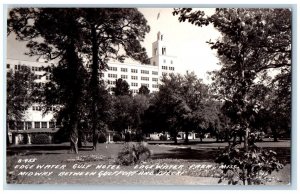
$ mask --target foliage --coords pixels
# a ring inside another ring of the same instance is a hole
[[[118,154],[117,160],[117,164],[126,165],[131,165],[139,163],[146,160],[151,157],[151,152],[147,146],[146,143],[142,142],[142,143],[125,143],[122,149]]]
[[[131,142],[132,140],[132,134],[128,132],[126,132],[125,135],[125,142]]]
[[[120,134],[114,134],[113,137],[113,141],[115,142],[119,142],[123,140]]]
[[[284,118],[284,127],[279,127],[279,125],[269,125],[276,136],[276,129],[283,128],[289,131],[291,119],[291,32],[291,10],[287,9],[256,9],[228,8],[217,8],[214,14],[210,16],[205,15],[204,11],[198,10],[195,11],[191,8],[178,8],[173,11],[173,15],[179,15],[179,21],[183,22],[187,21],[194,25],[202,27],[211,24],[221,33],[222,37],[214,42],[210,40],[207,43],[211,45],[211,49],[216,50],[222,66],[220,70],[211,73],[214,84],[215,92],[224,103],[224,109],[226,114],[234,124],[238,123],[244,126],[249,125],[257,116],[255,112],[262,111],[267,114],[269,123],[278,123],[275,118]],[[273,92],[270,96],[265,95],[265,90],[256,90],[265,86]],[[260,96],[266,96],[263,100]],[[277,101],[279,104],[272,104]],[[255,95],[250,94],[255,91]]]
[[[7,117],[7,122],[12,121],[18,121],[22,120],[26,110],[31,106],[35,99],[33,97],[34,92],[36,89],[34,83],[34,74],[31,72],[30,68],[22,66],[22,68],[14,71],[10,70],[7,75],[7,99],[6,103]],[[16,126],[10,126],[12,130]]]
[[[237,184],[246,184],[250,185],[254,184],[256,185],[263,184],[270,180],[269,174],[270,176],[273,171],[278,171],[283,168],[283,164],[279,162],[276,158],[276,152],[259,148],[253,144],[254,145],[250,146],[248,151],[246,151],[235,144],[231,144],[222,151],[220,152],[218,158],[217,156],[216,162],[221,164],[221,167],[223,164],[223,173],[220,178],[219,183],[225,180],[228,180],[228,184],[236,185]]]
[[[171,74],[170,76],[164,76],[158,92],[154,96],[151,100],[149,108],[145,112],[144,118],[145,122],[143,125],[144,131],[151,132],[152,128],[156,129],[157,132],[168,131],[175,140],[176,141],[178,131],[184,131],[187,133],[190,131],[197,131],[205,129],[212,125],[214,126],[218,119],[218,109],[213,106],[217,105],[210,99],[209,94],[208,86],[203,83],[201,79],[198,79],[194,73],[188,73],[184,76]],[[185,141],[188,141],[187,137]]]
[[[48,135],[46,134],[32,134],[31,139],[31,143],[34,144],[49,144],[51,143]]]
[[[150,92],[150,91],[147,86],[143,85],[139,88],[138,94],[144,95],[148,95]]]
[[[132,139],[135,141],[140,142],[144,141],[145,139],[144,135],[142,135],[144,134],[140,132],[136,132],[133,137]]]
[[[112,88],[112,92],[113,91],[115,96],[122,96],[126,95],[131,96],[132,93],[131,92],[129,89],[129,85],[126,80],[124,80],[120,78],[116,80],[116,84],[115,87]]]
[[[118,96],[113,98],[114,102],[113,107],[113,118],[111,124],[112,128],[117,131],[120,132],[125,132],[123,131],[133,124],[133,115],[131,114],[132,108],[132,97],[125,95],[123,96]]]
[[[72,8],[68,9],[62,8],[15,8],[10,11],[8,22],[8,33],[15,32],[19,40],[28,41],[27,46],[30,50],[27,54],[31,56],[43,57],[50,61],[55,60],[59,67],[62,74],[58,73],[56,78],[61,80],[51,80],[52,84],[47,86],[50,98],[46,98],[46,105],[56,105],[61,106],[56,118],[70,131],[71,141],[76,144],[78,137],[78,125],[83,120],[91,124],[89,128],[93,130],[93,134],[96,134],[97,126],[102,122],[108,122],[110,103],[106,103],[108,95],[99,79],[99,73],[107,67],[107,60],[113,58],[123,62],[127,56],[147,64],[149,60],[144,49],[140,43],[145,37],[145,35],[150,29],[144,16],[136,9],[127,9],[107,8],[103,9],[95,8]],[[83,60],[87,66],[91,66],[90,77],[84,75]],[[118,52],[121,50],[125,52]]]
[[[104,133],[100,133],[98,137],[98,143],[105,143],[107,140],[106,135]]]
[[[66,127],[62,127],[54,134],[53,138],[53,142],[55,143],[59,143],[68,142],[70,141],[69,137],[70,139],[70,132]]]

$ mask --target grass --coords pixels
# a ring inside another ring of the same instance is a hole
[[[53,175],[49,176],[34,177],[22,176],[16,176],[21,170],[12,169],[19,159],[37,158],[36,164],[56,164],[61,165],[66,164],[67,166],[63,171],[72,171],[76,172],[87,171],[94,171],[95,166],[99,164],[115,164],[115,160],[123,144],[97,144],[97,151],[93,151],[90,144],[80,149],[78,155],[69,152],[69,144],[63,144],[24,146],[14,146],[7,149],[7,168],[8,174],[7,179],[9,183],[60,184],[64,183],[73,184],[202,184],[217,185],[219,170],[188,169],[192,165],[215,165],[214,160],[218,152],[218,148],[226,146],[226,143],[217,143],[209,142],[209,143],[185,145],[183,144],[178,145],[154,144],[148,144],[149,148],[152,152],[151,159],[141,165],[162,164],[184,165],[182,176],[168,176],[168,179],[164,176],[139,176],[135,175],[130,177],[122,176],[91,177],[85,176],[57,176],[63,170],[53,169]],[[286,160],[289,163],[290,153],[289,140],[276,143],[264,142],[260,143],[262,147],[271,148],[278,152],[279,158]],[[271,175],[276,178],[276,181],[269,184],[288,184],[290,181],[290,164],[287,164],[281,171],[275,173]],[[73,164],[88,165],[93,167],[87,170],[81,169],[72,169]],[[134,171],[133,166],[121,166],[121,171]],[[160,169],[159,172],[169,171]],[[31,171],[29,170],[22,170],[23,171]],[[155,173],[159,173],[157,170]]]

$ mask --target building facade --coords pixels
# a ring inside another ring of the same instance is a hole
[[[167,74],[175,73],[176,67],[176,57],[167,55],[167,47],[164,35],[160,32],[158,32],[156,41],[152,43],[152,56],[150,60],[150,64],[121,63],[117,62],[109,62],[107,70],[101,73],[100,77],[106,82],[108,91],[109,90],[116,85],[116,79],[120,78],[127,81],[133,94],[137,94],[140,87],[144,85],[152,92],[157,92],[159,88],[160,79],[162,75]],[[29,130],[36,129],[43,130],[56,128],[56,124],[53,118],[51,111],[47,114],[44,115],[42,108],[39,104],[33,104],[26,112],[25,116],[23,121],[18,121],[17,130]],[[7,72],[19,70],[28,66],[35,75],[34,83],[42,87],[50,79],[51,74],[46,72],[43,67],[51,66],[51,63],[43,62],[36,62],[12,59],[7,59]]]

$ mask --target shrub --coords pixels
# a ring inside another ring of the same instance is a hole
[[[104,133],[100,133],[98,139],[98,143],[105,143],[107,141],[106,136]]]
[[[34,144],[49,144],[51,143],[48,135],[46,134],[35,134],[33,135],[32,135],[31,139],[31,143]]]
[[[139,162],[147,160],[151,155],[151,153],[146,143],[142,142],[144,143],[127,143],[123,146],[122,150],[118,153],[117,164],[124,165],[130,165],[139,163]]]
[[[145,140],[145,139],[142,133],[138,133],[135,135],[135,139],[137,142],[141,142]]]
[[[167,139],[167,135],[162,135],[158,138],[162,141],[166,141]]]
[[[116,134],[114,135],[113,136],[113,141],[116,142],[122,141],[122,138],[120,134]]]
[[[127,132],[125,135],[125,142],[129,142],[133,140],[132,139],[131,134]]]
[[[58,143],[69,142],[70,138],[70,133],[68,129],[64,127],[63,127],[59,129],[54,135],[53,139],[54,143]]]
[[[254,184],[256,185],[263,184],[270,180],[269,176],[274,170],[278,171],[283,168],[283,164],[280,163],[276,158],[277,153],[271,150],[266,150],[259,148],[254,144],[250,146],[247,152],[243,149],[238,147],[235,144],[227,146],[223,151],[222,150],[216,160],[216,162],[224,166],[226,168],[222,168],[223,173],[220,178],[219,183],[226,179],[228,180],[228,184],[236,185],[237,184],[250,185]]]
[[[28,138],[27,134],[20,134],[19,136],[18,134],[19,140],[19,144],[27,144],[28,142]]]

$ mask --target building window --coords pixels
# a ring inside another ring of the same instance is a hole
[[[131,85],[132,86],[133,86],[137,87],[138,85],[138,83],[136,83],[132,82]]]
[[[133,80],[137,80],[138,78],[138,76],[131,76],[132,81]]]
[[[17,70],[18,69],[18,65],[15,65],[15,69]]]
[[[153,81],[157,82],[158,80],[158,78],[152,78],[152,82]]]
[[[131,69],[131,73],[138,73],[138,70],[136,69]]]
[[[149,74],[149,71],[147,70],[141,70],[141,74]]]
[[[162,49],[162,55],[166,55],[166,48],[164,46]]]
[[[174,67],[169,67],[169,71],[170,70],[174,71]]]
[[[47,122],[41,122],[42,124],[42,128],[47,128]]]
[[[154,67],[156,64],[154,60],[153,63]]]
[[[117,67],[109,67],[109,70],[113,71],[117,71]]]
[[[158,85],[157,84],[153,84],[152,87],[153,88],[158,88]]]
[[[166,63],[166,60],[164,58],[163,63]]]
[[[141,77],[141,80],[145,81],[149,81],[149,77]]]
[[[162,66],[162,69],[167,70],[169,68],[166,66]]]
[[[129,77],[126,75],[121,75],[122,80],[123,79],[127,79]]]
[[[170,63],[173,64],[173,61],[171,59]]]
[[[36,68],[32,67],[32,71],[35,71],[35,69]]]
[[[121,68],[122,73],[123,72],[127,72],[127,68]]]
[[[36,128],[42,128],[40,126],[40,122],[34,122],[35,129]]]
[[[108,84],[113,85],[117,84],[116,83],[116,81],[112,81],[108,80]]]
[[[149,88],[149,84],[142,83],[141,86],[147,86],[145,87]]]
[[[152,71],[152,75],[158,75],[158,72],[156,71]]]
[[[10,68],[10,64],[7,64],[7,68],[9,69]]]
[[[26,129],[31,129],[32,127],[32,122],[26,122]]]
[[[100,78],[104,77],[104,73],[100,73]]]
[[[117,74],[108,74],[108,77],[111,78],[117,78]]]

